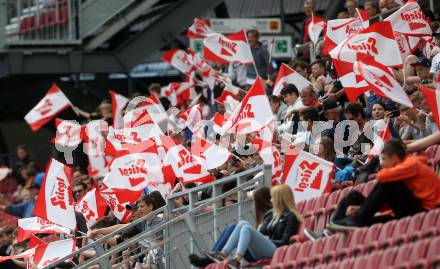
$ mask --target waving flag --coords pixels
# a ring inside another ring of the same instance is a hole
[[[314,16],[313,12],[311,21],[308,25],[308,33],[309,37],[313,44],[315,44],[317,43],[322,32],[326,27],[326,20],[325,20],[322,18]]]
[[[32,217],[30,218],[26,218],[18,219],[18,227],[17,231],[18,233],[17,238],[17,242],[21,242],[29,238],[33,235],[38,234],[70,234],[70,230],[67,228],[56,224],[50,221],[43,219],[39,217]]]
[[[138,126],[131,128],[118,129],[114,129],[110,126],[107,137],[105,150],[106,154],[114,156],[132,152],[140,152],[145,146],[146,141],[153,137],[158,136],[163,133],[158,126],[154,124],[146,124]]]
[[[373,58],[369,57],[356,62],[355,61],[354,68],[355,74],[360,75],[368,84],[371,88],[377,95],[382,96],[409,107],[413,107],[412,103],[408,96],[392,72],[389,68],[377,62]]]
[[[171,105],[176,106],[176,105],[180,106],[181,105],[185,102],[194,99],[197,95],[194,88],[195,85],[191,82],[183,82],[181,83],[177,82],[173,82],[168,85],[168,86],[164,88],[164,90],[162,94],[163,95],[169,98]]]
[[[280,95],[281,90],[288,84],[292,84],[296,86],[296,88],[300,91],[311,84],[310,82],[294,70],[292,69],[287,65],[283,63],[282,63],[276,79],[275,82],[273,89],[273,95]]]
[[[73,230],[76,228],[76,223],[75,212],[73,202],[73,198],[70,181],[71,183],[72,169],[66,166],[54,159],[51,159],[48,165],[45,177],[42,183],[40,191],[35,204],[34,215],[50,221]]]
[[[383,120],[378,120],[374,125],[374,129],[377,130],[378,135],[377,136],[375,135],[374,145],[367,157],[366,162],[366,163],[376,156],[378,156],[382,151],[385,143],[388,142],[391,137],[390,128],[389,130],[388,122],[389,124],[388,119],[386,122]]]
[[[115,92],[110,90],[109,93],[111,97],[112,102],[113,122],[113,127],[117,129],[122,128],[123,126],[123,118],[122,111],[129,101],[129,99]]]
[[[429,88],[422,85],[419,85],[419,89],[423,95],[425,100],[431,111],[436,122],[438,127],[440,128],[440,90],[436,89]]]
[[[416,0],[410,0],[398,10],[385,19],[384,21],[388,21],[391,22],[394,31],[404,34],[406,36],[413,36],[417,37],[430,36],[432,35],[432,31],[430,22],[423,12]]]
[[[236,100],[238,97],[237,95],[233,95],[231,92],[224,90],[223,90],[222,94],[214,100],[219,103],[224,104],[227,100],[232,99]]]
[[[213,33],[214,33],[211,28],[211,25],[210,20],[204,19],[194,18],[194,23],[188,28],[187,33],[188,38],[205,38],[208,34]]]
[[[117,190],[116,192],[112,189],[104,184],[100,190],[100,193],[102,197],[103,197],[113,213],[115,217],[121,221],[122,223],[126,223],[129,219],[131,215],[131,211],[126,208],[126,205],[132,204],[136,202],[136,200],[140,197],[141,193],[142,192],[137,192],[133,193],[129,193],[129,195],[124,195],[130,199],[129,201],[122,202],[118,200]]]
[[[32,257],[35,253],[35,248],[31,248],[21,253],[16,255],[4,256],[0,256],[0,263],[1,263],[8,260],[13,259],[26,259]]]
[[[297,202],[321,196],[322,194],[330,192],[331,188],[331,181],[333,177],[335,169],[335,165],[310,153],[304,151],[299,148],[294,147],[290,147],[286,150],[286,154],[283,174],[282,179],[283,184],[289,185],[293,190],[295,198],[295,202]]]
[[[228,116],[221,114],[217,112],[216,112],[213,118],[212,117],[213,127],[214,131],[218,134],[223,135],[223,130],[222,132],[223,124],[227,121],[228,117]]]
[[[266,141],[260,138],[251,138],[251,143],[256,146],[258,152],[260,156],[263,160],[264,164],[268,164],[272,165],[272,182],[276,183],[280,183],[283,170],[283,166],[281,160],[281,155],[277,148],[273,146],[271,142]]]
[[[358,33],[349,37],[330,52],[331,59],[352,63],[368,55],[372,56],[377,62],[389,67],[402,67],[402,62],[397,43],[394,38],[393,29],[390,22],[377,22]]]
[[[191,132],[196,133],[198,132],[200,127],[201,127],[201,121],[203,120],[202,111],[200,104],[198,104],[191,107],[189,107],[184,111],[183,111],[179,117],[181,120],[185,122],[185,126],[189,128]]]
[[[56,135],[53,142],[56,144],[66,147],[74,147],[80,144],[82,141],[84,129],[86,127],[83,127],[75,121],[64,120],[57,118],[55,120],[55,126],[57,130]]]
[[[161,135],[160,139],[163,146],[166,152],[166,155],[163,161],[165,165],[171,166],[173,170],[176,177],[184,183],[193,182],[201,182],[206,183],[214,180],[214,177],[208,172],[206,167],[199,162],[192,156],[191,152],[182,145],[178,143],[168,136]]]
[[[55,83],[54,83],[44,97],[31,111],[26,114],[24,118],[34,132],[41,128],[45,124],[48,122],[59,113],[72,105],[64,94]]]
[[[86,125],[84,139],[84,152],[87,154],[89,162],[88,170],[88,174],[93,177],[98,176],[105,176],[108,170],[108,166],[109,158],[105,154],[105,149],[106,141],[102,134],[103,132],[108,131],[107,123],[103,120],[95,120],[90,122]]]
[[[208,34],[204,41],[204,56],[206,60],[210,60],[216,62],[223,63],[238,62],[244,64],[253,64],[253,57],[246,36],[246,34],[243,30],[233,34],[226,37],[223,35],[218,33],[214,33]]]
[[[224,127],[236,133],[245,134],[252,133],[260,130],[273,120],[273,115],[268,98],[265,91],[260,77],[258,77],[252,87],[248,91],[239,106],[235,109],[234,113]]]
[[[370,25],[368,20],[363,21],[358,18],[350,18],[348,19],[341,19],[331,20],[327,22],[326,34],[324,42],[323,51],[322,50],[323,55],[328,55],[330,51],[337,47],[337,45],[344,41],[348,37],[358,33],[365,29]]]
[[[191,154],[199,160],[209,170],[214,169],[222,165],[227,162],[232,155],[228,150],[222,147],[215,144],[211,143],[204,139],[199,138],[194,141],[192,141]]]
[[[107,205],[106,201],[101,195],[99,189],[93,188],[87,192],[75,206],[76,211],[82,213],[85,218],[87,226],[89,229],[100,219],[105,216]]]
[[[70,239],[51,242],[47,243],[33,236],[31,240],[30,246],[36,246],[35,253],[32,257],[32,261],[35,263],[38,268],[43,268],[61,259],[75,251],[76,239]]]
[[[161,59],[166,62],[170,63],[170,64],[181,72],[185,74],[189,73],[190,72],[194,69],[193,66],[190,55],[189,55],[183,50],[176,48],[165,53]]]

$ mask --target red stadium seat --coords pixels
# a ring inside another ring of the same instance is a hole
[[[291,237],[290,239],[290,243],[301,242],[307,241],[308,239],[304,234],[304,228],[310,229],[311,230],[315,230],[315,228],[316,220],[314,216],[310,216],[305,218],[304,219],[304,220],[299,227],[298,234]]]
[[[382,227],[378,236],[377,240],[374,242],[369,242],[366,247],[368,251],[370,251],[374,249],[379,250],[377,249],[383,248],[389,245],[390,241],[391,240],[389,240],[393,233],[393,231],[397,222],[397,220],[393,220],[386,222]]]
[[[404,241],[406,242],[415,240],[415,235],[414,237],[415,232],[419,231],[422,225],[426,213],[424,212],[415,215],[411,217],[407,228],[406,231],[408,231],[408,233],[404,233],[399,237]]]
[[[419,230],[414,232],[414,237],[419,239],[425,237],[438,235],[440,231],[440,210],[438,209],[434,209],[427,213],[426,214],[423,221],[422,226]]]
[[[270,264],[270,266],[265,266],[266,269],[273,267],[274,268],[277,264],[281,264],[283,261],[289,247],[288,245],[280,247],[275,251],[275,252]]]
[[[311,244],[312,245],[307,256],[304,256],[298,255],[297,262],[297,266],[301,267],[302,268],[307,265],[313,260],[311,259],[317,255],[321,254],[326,241],[329,238],[321,238]]]
[[[307,242],[301,243],[295,258],[293,259],[288,259],[290,260],[285,259],[285,266],[288,266],[285,268],[295,268],[299,259],[303,257],[308,257],[310,250],[314,242],[308,241]]]
[[[388,266],[392,266],[394,263],[394,261],[398,251],[396,247],[392,247],[394,248],[390,248],[382,252],[382,256],[379,264],[377,268],[387,268]]]

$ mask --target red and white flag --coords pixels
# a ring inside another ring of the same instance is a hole
[[[48,122],[59,113],[72,105],[64,94],[55,83],[54,83],[44,97],[31,111],[26,114],[24,118],[34,132],[41,128],[45,124]]]
[[[202,114],[202,110],[200,104],[198,104],[188,108],[183,112],[181,114],[179,117],[184,123],[185,121],[185,127],[188,127],[191,131],[192,133],[196,133],[200,130],[203,118]]]
[[[326,27],[326,20],[322,18],[315,16],[312,12],[312,17],[311,21],[308,25],[308,33],[309,37],[313,44],[315,44],[317,43],[322,32],[325,31]]]
[[[375,137],[373,145],[373,146],[370,151],[366,160],[366,164],[368,162],[376,156],[380,155],[383,149],[385,143],[388,142],[391,137],[390,129],[388,125],[388,119],[387,121],[381,120],[379,120],[375,122],[374,127],[374,129],[377,131],[374,133]]]
[[[394,31],[404,34],[406,36],[422,37],[427,36],[432,36],[432,31],[431,24],[429,20],[425,15],[416,0],[410,0],[398,10],[386,18],[384,21],[388,21],[391,22]]]
[[[168,86],[164,88],[162,95],[168,97],[169,100],[173,106],[179,106],[188,101],[192,100],[196,98],[197,94],[194,88],[194,83],[190,82],[173,82],[168,85]]]
[[[198,138],[194,141],[192,141],[191,150],[191,154],[196,158],[209,170],[214,169],[222,165],[227,162],[232,155],[228,150],[222,147],[212,143],[202,138]]]
[[[282,183],[290,186],[294,193],[296,203],[313,198],[321,196],[325,193],[329,193],[331,190],[331,181],[333,177],[335,169],[335,165],[334,164],[296,147],[290,147],[286,149],[286,154],[284,168],[282,179]]]
[[[224,89],[220,96],[215,99],[216,102],[223,104],[231,98],[235,100],[238,98],[238,95],[234,95],[230,92],[225,90]]]
[[[323,51],[322,50],[323,55],[328,55],[330,51],[337,47],[337,45],[344,41],[348,37],[358,33],[365,29],[370,25],[368,20],[363,21],[358,18],[350,18],[348,19],[341,19],[329,20],[327,23],[326,33],[324,42]]]
[[[273,120],[274,116],[266,93],[260,77],[258,77],[252,87],[250,88],[240,104],[235,110],[229,121],[223,127],[235,133],[244,134],[252,133],[260,130]]]
[[[425,100],[425,101],[429,107],[437,125],[440,129],[440,90],[436,89],[429,88],[422,85],[419,85],[419,89],[423,95]]]
[[[140,152],[144,147],[147,140],[153,137],[157,137],[161,134],[163,134],[159,127],[154,123],[150,124],[145,124],[131,128],[118,129],[114,129],[110,126],[106,142],[106,146],[105,150],[106,154],[114,156],[117,155],[122,155],[123,153]]]
[[[214,33],[211,28],[211,24],[209,19],[204,19],[194,18],[194,23],[188,28],[187,33],[187,37],[190,38],[206,38],[207,34]]]
[[[32,257],[35,253],[35,248],[31,248],[21,253],[16,255],[4,256],[0,256],[0,263],[1,263],[8,260],[13,259],[26,259]]]
[[[331,58],[338,61],[353,63],[358,60],[369,55],[373,57],[378,62],[389,67],[402,67],[402,61],[397,43],[394,37],[393,30],[390,22],[377,22],[358,33],[349,37],[341,43],[334,49],[330,53]]]
[[[217,33],[212,33],[207,35],[203,42],[204,44],[204,59],[216,62],[223,63],[238,62],[244,64],[253,64],[253,58],[250,47],[247,41],[246,34],[242,29],[242,31],[232,34],[226,37],[224,35]]]
[[[409,107],[413,107],[412,103],[408,96],[400,84],[397,80],[392,71],[387,67],[375,61],[372,57],[368,57],[354,63],[354,70],[355,74],[360,76],[367,82],[370,87],[377,95],[385,97],[393,101],[404,105]]]
[[[168,136],[161,135],[160,137],[161,143],[166,151],[166,155],[163,161],[165,165],[171,166],[173,170],[176,177],[184,183],[193,182],[201,182],[205,183],[213,181],[214,177],[208,172],[206,167],[199,162],[192,156],[191,152],[182,145],[178,143]]]
[[[74,147],[78,145],[82,142],[84,128],[78,123],[76,121],[64,120],[57,118],[55,120],[55,126],[57,130],[53,143],[65,147]]]
[[[62,240],[47,243],[33,236],[30,243],[30,247],[35,247],[36,245],[35,253],[32,257],[32,262],[39,268],[43,268],[61,259],[75,251],[76,243],[76,239],[72,239]]]
[[[0,167],[0,181],[1,181],[7,177],[12,171],[13,170],[7,167]]]
[[[217,111],[212,119],[214,132],[215,131],[217,134],[221,134],[222,136],[223,129],[222,131],[223,126],[226,122],[228,120],[228,116],[225,114],[226,115],[218,113]]]
[[[108,127],[107,123],[103,120],[96,120],[89,122],[86,126],[84,136],[84,151],[87,155],[89,160],[88,173],[91,177],[101,176],[105,176],[108,170],[108,164],[111,158],[105,155],[105,150],[106,140],[103,135],[103,132],[108,132]]]
[[[42,233],[43,234],[70,234],[71,231],[67,228],[54,223],[45,219],[38,217],[32,217],[26,218],[18,219],[18,227],[17,231],[18,233],[17,238],[17,242],[21,242],[29,238],[33,235]]]
[[[72,169],[66,166],[54,159],[51,159],[47,168],[45,177],[43,181],[35,204],[34,215],[68,228],[72,230],[76,230],[76,222],[71,183]]]
[[[167,52],[163,55],[161,59],[166,62],[170,63],[170,64],[181,72],[185,74],[187,74],[190,72],[194,69],[192,60],[191,59],[192,57],[183,50],[176,48]]]
[[[272,165],[272,182],[276,183],[280,183],[283,170],[283,166],[281,160],[281,155],[277,148],[270,142],[259,138],[255,138],[250,141],[256,147],[258,152],[260,156],[263,160],[264,164],[268,164]]]
[[[82,213],[85,218],[87,226],[89,229],[100,219],[105,216],[107,205],[106,201],[101,195],[99,189],[93,188],[87,192],[75,206],[76,211]]]
[[[282,63],[276,79],[275,82],[273,89],[273,95],[280,95],[281,90],[288,84],[292,84],[296,86],[296,88],[300,91],[311,84],[308,80],[284,63]]]
[[[122,111],[129,101],[129,99],[111,90],[109,92],[112,102],[113,122],[113,127],[117,129],[122,128],[123,126],[123,118]]]
[[[141,193],[137,192],[133,195],[130,196],[130,201],[120,202],[118,199],[117,190],[116,193],[112,189],[103,184],[102,188],[100,189],[100,193],[102,197],[103,197],[113,213],[115,217],[121,221],[122,223],[126,223],[130,218],[131,214],[131,211],[126,208],[126,205],[132,204],[136,202],[136,200],[140,197]]]

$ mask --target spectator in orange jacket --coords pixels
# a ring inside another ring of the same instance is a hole
[[[384,205],[388,205],[392,209],[394,218],[400,218],[421,212],[431,210],[440,204],[440,180],[432,168],[427,165],[427,158],[418,156],[407,156],[405,144],[398,140],[392,139],[385,145],[381,155],[381,163],[382,169],[378,172],[377,177],[378,182],[368,196],[362,199],[357,198],[356,207],[349,203],[346,209],[347,217],[339,219],[333,219],[330,223],[328,227],[334,230],[349,230],[364,226],[368,226],[375,222],[375,214],[382,209]]]

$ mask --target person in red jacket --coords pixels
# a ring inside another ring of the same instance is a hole
[[[399,218],[414,215],[420,212],[431,210],[440,204],[440,180],[432,168],[427,165],[427,158],[423,156],[411,156],[406,154],[406,147],[400,140],[392,139],[386,143],[381,154],[381,164],[382,168],[378,173],[376,178],[378,182],[374,187],[371,193],[366,197],[357,197],[355,205],[346,204],[346,214],[349,216],[339,219],[334,217],[327,227],[334,230],[349,230],[368,225],[377,222],[376,215],[386,204],[393,212],[393,218]]]

